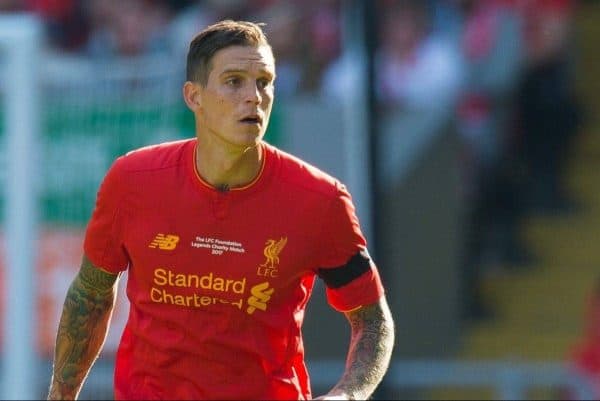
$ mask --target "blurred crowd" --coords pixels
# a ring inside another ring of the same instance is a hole
[[[467,206],[466,246],[462,268],[465,299],[464,318],[481,318],[492,314],[481,295],[481,279],[487,265],[528,266],[534,257],[519,238],[519,223],[530,213],[571,213],[577,209],[563,183],[564,166],[583,118],[573,82],[577,48],[573,35],[573,21],[577,0],[379,0],[370,2],[376,13],[376,37],[370,39],[374,47],[375,92],[378,112],[425,112],[441,108],[451,112],[461,143],[462,192]],[[349,3],[338,0],[0,0],[0,9],[8,11],[28,10],[39,14],[45,22],[48,46],[57,51],[102,59],[166,53],[183,62],[189,39],[205,25],[223,18],[242,19],[264,22],[277,59],[277,93],[280,98],[302,93],[333,97],[344,96],[348,66],[342,62],[343,8]]]

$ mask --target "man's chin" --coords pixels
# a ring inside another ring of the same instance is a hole
[[[253,135],[255,136],[245,138],[242,140],[236,141],[236,142],[232,144],[234,145],[244,152],[248,151],[255,148],[262,142],[263,136],[261,135]]]
[[[260,131],[261,132],[249,132],[244,134],[244,138],[239,142],[245,146],[257,146],[262,140],[264,136],[264,132]]]

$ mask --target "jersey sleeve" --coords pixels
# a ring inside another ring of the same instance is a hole
[[[351,197],[344,185],[338,184],[337,192],[328,209],[324,221],[323,232],[320,242],[322,253],[321,259],[316,273],[325,283],[328,302],[334,308],[339,311],[349,311],[378,301],[384,292],[378,270],[367,250],[366,241],[360,229],[359,223]]]
[[[123,244],[123,222],[125,202],[125,192],[123,164],[123,158],[118,158],[110,168],[103,180],[98,191],[94,211],[86,229],[84,241],[84,251],[86,255],[93,264],[111,273],[117,273],[126,269],[128,265],[128,257]]]

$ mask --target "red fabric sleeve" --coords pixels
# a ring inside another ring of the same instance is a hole
[[[338,311],[347,311],[377,302],[384,292],[380,277],[375,263],[371,260],[368,254],[366,241],[361,231],[360,226],[350,194],[343,185],[339,184],[336,196],[331,202],[324,220],[323,234],[321,240],[323,253],[320,263],[319,270],[335,274],[343,284],[332,286],[326,282],[327,287],[326,291],[329,304]],[[364,266],[360,275],[356,276],[356,260],[362,257]],[[345,273],[350,281],[345,282],[344,277]]]
[[[111,273],[117,273],[126,269],[128,265],[128,257],[123,244],[123,227],[125,184],[124,186],[123,159],[122,157],[115,161],[104,178],[97,195],[95,208],[86,230],[84,241],[84,252],[93,264]]]

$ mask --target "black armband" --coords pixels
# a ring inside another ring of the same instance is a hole
[[[345,264],[341,266],[332,268],[321,268],[317,269],[317,274],[325,283],[328,288],[333,289],[339,288],[348,284],[366,272],[370,270],[370,258],[367,251],[357,253]]]

